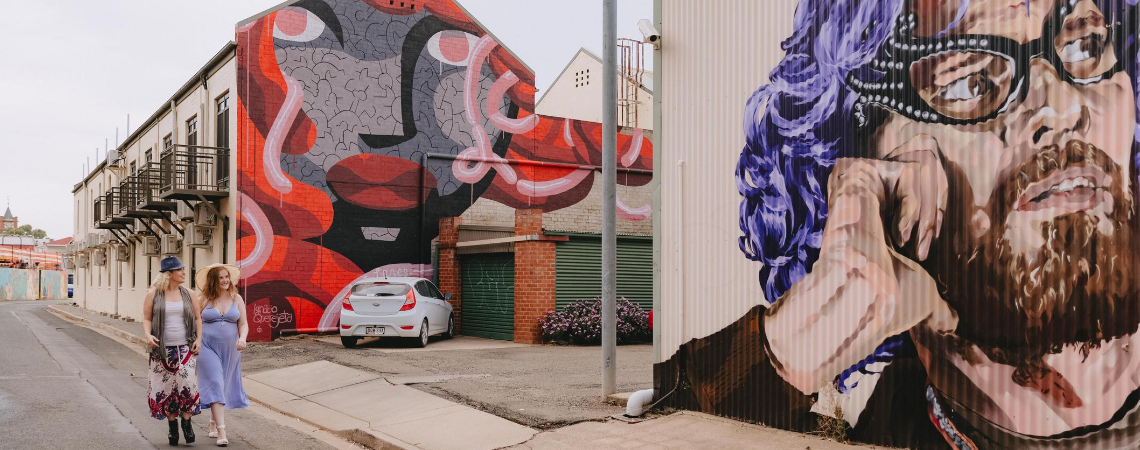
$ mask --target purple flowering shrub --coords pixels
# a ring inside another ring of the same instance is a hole
[[[577,300],[561,310],[549,311],[539,321],[543,341],[560,344],[581,345],[600,345],[602,332],[601,327],[601,300],[597,298],[591,300]],[[652,333],[648,321],[648,312],[622,296],[617,303],[617,344],[626,344],[646,342],[652,340]]]

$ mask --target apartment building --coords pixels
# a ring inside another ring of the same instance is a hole
[[[236,235],[231,225],[235,207],[230,169],[236,165],[233,149],[237,143],[235,106],[236,92],[235,43],[228,43],[117,147],[80,182],[74,185],[74,239],[65,252],[68,268],[75,270],[74,286],[76,302],[87,309],[131,320],[140,320],[144,293],[157,275],[161,257],[179,256],[191,271],[216,262],[234,262],[236,249],[231,245]],[[194,288],[191,276],[187,286]]]

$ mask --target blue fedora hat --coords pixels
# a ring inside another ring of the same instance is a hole
[[[175,256],[168,256],[170,257],[163,258],[160,262],[160,272],[166,272],[180,269],[185,267],[179,258]]]

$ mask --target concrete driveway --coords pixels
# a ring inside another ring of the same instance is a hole
[[[357,349],[343,349],[337,336],[294,336],[267,343],[252,344],[243,354],[243,367],[246,373],[254,373],[323,360],[376,374],[392,383],[406,385],[510,420],[526,426],[542,430],[584,421],[597,420],[622,412],[623,408],[603,403],[601,392],[601,347],[574,347],[531,345],[461,336],[453,339],[433,339],[425,349],[416,349],[399,342],[365,339]],[[618,346],[618,392],[628,392],[652,387],[652,345]]]

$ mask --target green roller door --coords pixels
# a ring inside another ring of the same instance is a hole
[[[461,257],[462,306],[461,311],[461,330],[463,335],[504,340],[513,340],[514,322],[514,253],[495,253],[468,255]]]
[[[601,296],[602,279],[601,274],[601,237],[585,235],[587,236],[571,236],[569,241],[558,243],[556,249],[556,306],[560,308],[576,300],[597,298]],[[617,251],[617,296],[625,298],[647,310],[652,309],[652,238],[619,237]]]

